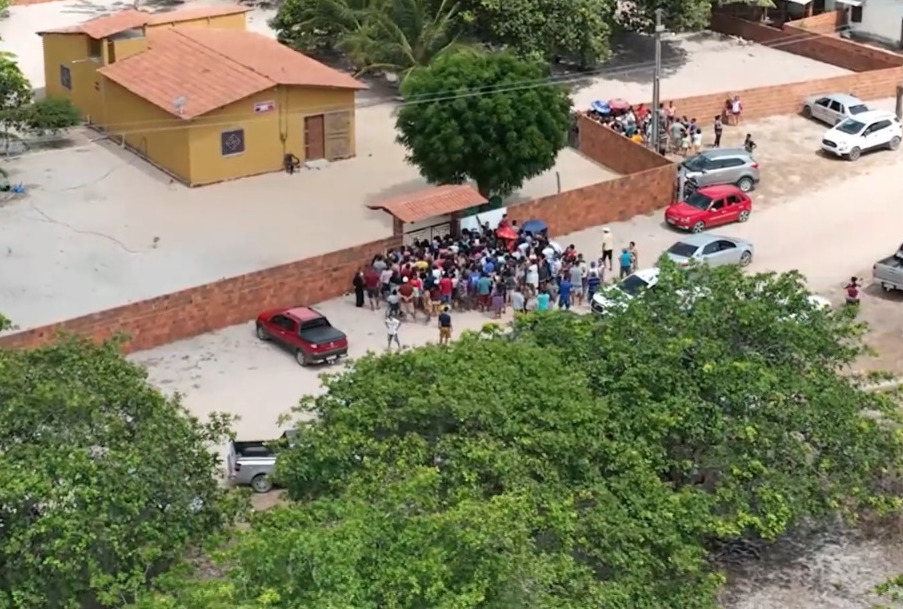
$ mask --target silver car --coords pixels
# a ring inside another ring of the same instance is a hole
[[[759,164],[744,148],[715,148],[706,150],[680,164],[680,171],[685,179],[692,179],[698,187],[730,184],[735,185],[743,192],[750,192],[760,180]]]
[[[850,117],[870,110],[865,103],[852,95],[839,93],[834,93],[826,95],[811,97],[805,101],[802,111],[805,117],[815,119],[832,126]]]
[[[745,240],[735,238],[709,234],[692,234],[675,243],[665,252],[668,257],[678,265],[686,267],[695,261],[713,266],[732,265],[748,266],[752,261],[754,252],[753,245]]]

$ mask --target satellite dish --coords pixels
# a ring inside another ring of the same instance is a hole
[[[188,100],[185,96],[178,96],[173,99],[173,106],[176,111],[180,116],[184,114],[184,110]]]

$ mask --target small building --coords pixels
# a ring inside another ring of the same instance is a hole
[[[415,241],[426,240],[458,234],[460,221],[466,211],[488,203],[487,199],[470,185],[442,185],[390,198],[367,206],[371,209],[384,211],[393,216],[393,235],[403,236],[403,242],[409,245]]]
[[[841,21],[847,26],[854,37],[870,40],[897,49],[903,48],[903,0],[825,0],[825,11],[841,10],[845,13]]]
[[[303,162],[320,159],[337,160],[355,156],[355,94],[366,86],[345,73],[333,69],[264,36],[246,30],[246,7],[208,7],[153,14],[129,9],[63,29],[42,32],[47,95],[67,96],[93,126],[101,129],[177,179],[189,185],[200,185],[282,170],[288,153]]]

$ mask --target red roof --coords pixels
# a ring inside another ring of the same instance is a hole
[[[487,199],[480,194],[476,189],[468,185],[445,185],[427,189],[381,201],[368,206],[367,208],[386,211],[402,222],[411,223],[464,210],[487,203]]]
[[[83,34],[95,39],[102,39],[129,30],[143,27],[149,25],[160,25],[249,12],[250,8],[239,6],[221,6],[219,7],[200,7],[152,13],[133,9],[126,9],[91,19],[75,25],[61,28],[39,31],[38,35],[51,34]]]

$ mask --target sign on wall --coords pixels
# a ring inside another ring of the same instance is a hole
[[[254,113],[264,113],[272,111],[275,109],[275,101],[264,101],[262,102],[258,102],[254,104]]]

